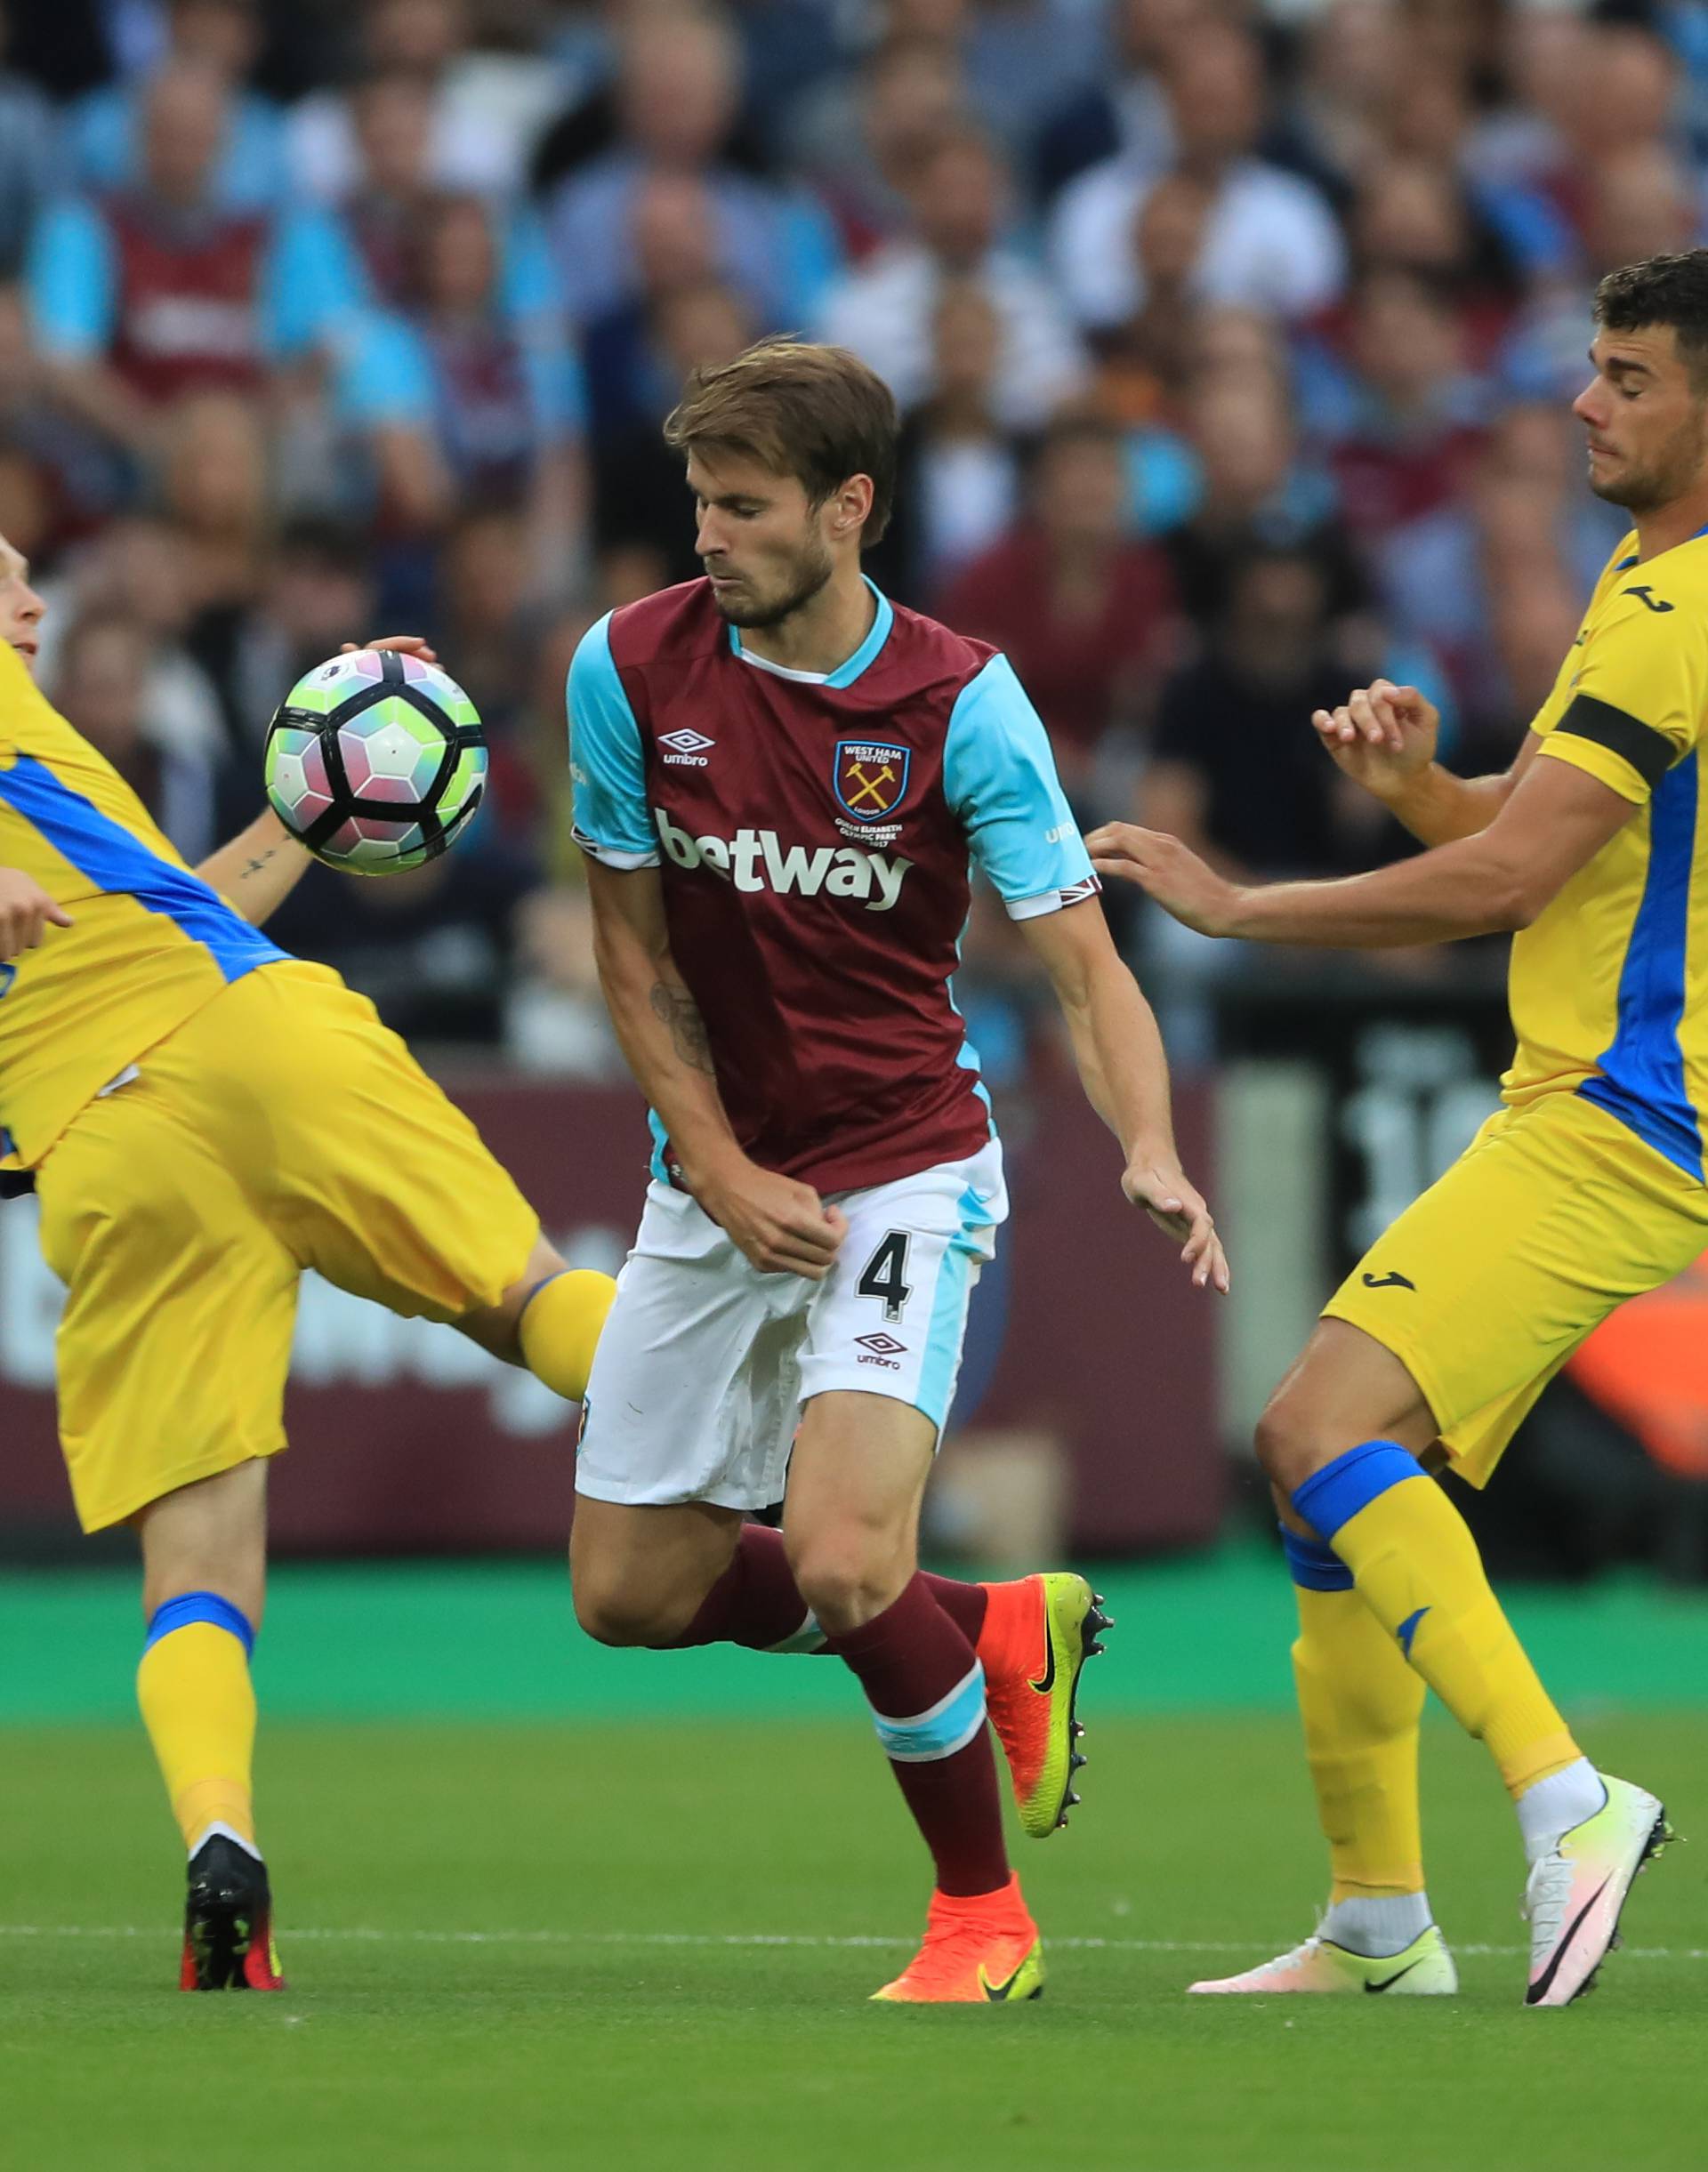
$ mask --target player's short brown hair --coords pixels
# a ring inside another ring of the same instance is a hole
[[[799,479],[813,506],[821,504],[852,476],[864,473],[873,483],[873,503],[860,537],[863,544],[878,543],[887,528],[894,500],[899,418],[894,397],[883,381],[853,353],[843,348],[777,336],[761,341],[727,364],[700,366],[690,374],[681,399],[663,425],[665,442],[684,455],[721,450],[756,460],[773,473]]]
[[[1674,330],[1677,350],[1688,366],[1697,395],[1708,392],[1708,248],[1697,247],[1682,252],[1657,255],[1618,268],[1602,278],[1594,294],[1594,321],[1613,332],[1628,332],[1666,325]]]

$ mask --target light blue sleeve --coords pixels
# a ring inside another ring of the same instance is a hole
[[[334,412],[339,422],[357,430],[377,428],[431,428],[436,414],[436,398],[431,359],[421,340],[402,319],[377,312],[363,313],[345,322],[334,348],[335,361],[331,382]]]
[[[648,807],[643,756],[638,724],[612,658],[609,639],[610,613],[582,637],[570,667],[567,692],[576,842],[591,856],[608,866],[629,870],[659,865],[658,842]]]
[[[1005,656],[997,655],[962,689],[951,715],[944,752],[944,788],[967,833],[974,857],[1016,920],[1037,916],[1094,896],[1100,888],[1059,781],[1045,729]]]
[[[271,357],[289,359],[323,341],[366,302],[366,281],[354,249],[341,224],[321,211],[296,208],[280,214],[266,259],[262,299],[262,333]]]
[[[39,345],[52,358],[80,360],[103,352],[112,336],[117,307],[117,273],[106,226],[89,205],[69,197],[50,207],[39,221],[30,241],[25,274],[31,315]]]
[[[567,341],[538,325],[522,339],[521,352],[531,402],[542,439],[549,445],[585,435],[587,404],[584,375],[579,362]]]

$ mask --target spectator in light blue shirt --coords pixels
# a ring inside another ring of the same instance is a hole
[[[223,208],[253,211],[278,203],[286,183],[283,119],[274,101],[242,86],[259,57],[262,27],[256,0],[173,0],[166,11],[167,59],[205,65],[230,84],[231,93],[214,179],[214,195]],[[135,185],[141,173],[146,84],[130,80],[107,84],[85,95],[72,109],[67,128],[76,181],[98,192]]]
[[[100,201],[68,197],[49,210],[36,227],[26,269],[35,334],[63,405],[113,443],[140,457],[157,449],[157,413],[184,392],[211,387],[259,390],[278,369],[327,344],[363,298],[360,272],[330,222],[315,213],[232,213],[216,201],[213,174],[229,109],[225,84],[204,66],[179,60],[150,79],[144,106],[143,166],[138,188]]]

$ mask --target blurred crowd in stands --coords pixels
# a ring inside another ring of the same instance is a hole
[[[315,875],[279,918],[282,940],[340,965],[407,1033],[506,1047],[519,1062],[598,1076],[617,1069],[596,995],[567,810],[562,681],[577,636],[603,609],[697,572],[689,499],[657,430],[688,369],[779,330],[845,342],[889,378],[906,413],[899,517],[869,566],[889,593],[1006,648],[1043,716],[1080,814],[1135,813],[1257,874],[1341,872],[1404,848],[1317,751],[1308,716],[1377,670],[1424,685],[1442,704],[1455,764],[1503,767],[1550,683],[1621,517],[1588,495],[1569,401],[1585,379],[1591,290],[1607,268],[1704,238],[1708,7],[1684,0],[0,0],[0,531],[28,557],[52,606],[43,676],[58,705],[122,767],[192,859],[254,808],[264,725],[292,679],[354,631],[426,631],[487,718],[496,785],[478,832],[446,863],[381,883]],[[1128,910],[1120,931],[1202,1055],[1193,992],[1241,963]],[[1000,914],[979,913],[968,959],[997,1073],[1022,1039],[1028,986]]]

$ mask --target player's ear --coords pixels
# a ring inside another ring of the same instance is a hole
[[[833,528],[840,535],[846,535],[863,525],[871,512],[874,493],[871,479],[864,474],[858,474],[850,478],[836,493],[834,503]]]

